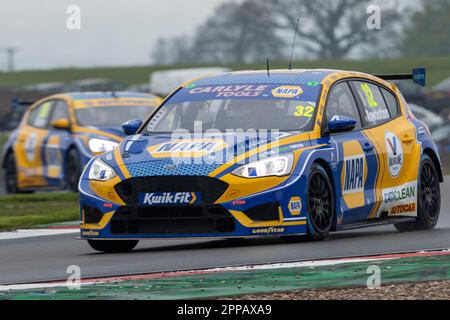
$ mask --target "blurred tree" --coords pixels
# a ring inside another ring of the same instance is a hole
[[[416,56],[427,55],[432,56],[450,54],[450,0],[435,0],[431,1],[423,1],[423,9],[416,12],[408,21],[404,30],[400,45],[400,50],[403,55]]]
[[[272,27],[274,23],[271,12],[265,11],[259,4],[262,1],[254,0],[248,0],[241,3],[232,2],[221,5],[215,10],[213,14],[197,31],[193,44],[193,58],[195,62],[210,63],[232,63],[237,62],[242,63],[258,61],[265,61],[266,57],[273,59],[278,59],[282,57],[284,43],[283,39],[276,35],[276,30]]]
[[[168,43],[169,41],[162,38],[159,38],[156,42],[151,53],[150,52],[150,57],[153,63],[157,65],[164,65],[172,63],[172,59],[169,52],[168,47]]]
[[[339,59],[351,57],[386,57],[398,54],[398,39],[401,32],[400,13],[405,16],[408,12],[408,6],[421,0],[266,0],[244,0],[225,3],[216,8],[210,18],[198,28],[193,38],[179,37],[158,42],[153,55],[155,63],[174,63],[220,64],[262,62],[268,57],[272,60],[280,60],[289,55],[297,19],[300,18],[296,48],[303,54],[294,58],[331,59]],[[377,6],[380,20],[380,29],[369,28],[373,5]],[[406,8],[400,7],[400,3],[407,3]]]
[[[175,64],[192,63],[192,49],[191,38],[184,36],[172,37],[174,38],[164,39],[162,38],[158,39],[150,55],[152,60],[153,64],[158,65],[166,65]]]
[[[260,3],[263,11],[268,12],[274,17],[275,23],[274,27],[281,32],[283,38],[290,37],[296,26],[297,19],[300,18],[300,25],[298,30],[299,42],[304,50],[304,54],[314,58],[329,59],[338,59],[347,57],[353,52],[367,48],[371,48],[372,55],[377,56],[377,46],[393,41],[388,37],[392,34],[394,23],[399,17],[397,10],[399,1],[349,0],[267,0]],[[381,29],[369,29],[366,24],[370,14],[367,10],[370,5],[378,5],[380,9]]]

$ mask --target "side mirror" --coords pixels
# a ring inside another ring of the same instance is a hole
[[[51,126],[56,129],[69,130],[70,128],[70,124],[69,120],[61,118],[59,119],[54,120],[51,122]]]
[[[141,126],[143,122],[139,119],[134,119],[136,120],[130,120],[122,124],[122,128],[123,132],[127,135],[132,135],[136,133],[137,131]]]
[[[355,127],[357,122],[355,119],[343,116],[336,115],[331,118],[328,122],[328,126],[330,134],[331,133],[338,133],[347,132],[353,130]]]

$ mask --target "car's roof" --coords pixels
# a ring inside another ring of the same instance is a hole
[[[80,108],[89,106],[93,107],[95,106],[116,105],[127,106],[144,105],[146,106],[150,104],[157,106],[162,100],[160,97],[152,94],[140,93],[123,91],[111,92],[100,92],[70,92],[51,95],[35,102],[31,108],[38,105],[43,101],[54,99],[68,99],[73,101],[73,106],[76,108]]]
[[[61,94],[68,97],[74,100],[88,100],[101,99],[122,98],[130,98],[149,99],[153,99],[157,97],[151,94],[131,92],[121,91],[115,92],[72,92]]]
[[[197,85],[217,85],[250,84],[282,84],[286,85],[293,84],[305,84],[309,82],[314,82],[321,83],[328,76],[332,74],[341,74],[348,73],[357,74],[363,76],[371,76],[366,74],[357,72],[328,69],[297,69],[289,70],[270,70],[268,75],[267,70],[253,71],[241,71],[229,72],[197,78],[187,83],[194,83]]]

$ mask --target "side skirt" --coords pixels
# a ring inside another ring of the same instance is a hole
[[[393,217],[385,219],[379,220],[369,220],[365,222],[360,222],[342,226],[343,227],[339,230],[348,230],[361,228],[372,227],[383,225],[386,225],[398,223],[415,221],[415,218],[405,217],[391,218]]]

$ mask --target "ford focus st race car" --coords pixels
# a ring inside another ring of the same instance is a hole
[[[115,93],[69,93],[50,96],[35,103],[26,111],[18,128],[12,132],[4,148],[2,163],[5,174],[6,192],[13,193],[45,188],[66,188],[73,191],[77,190],[78,181],[83,168],[93,156],[112,149],[123,139],[124,134],[120,127],[123,122],[131,117],[146,119],[162,100],[154,95],[121,92]]]
[[[419,83],[424,83],[424,69],[417,69],[410,75],[372,76],[364,73],[321,69],[317,70],[281,70],[266,72],[233,72],[197,79],[181,86],[142,124],[139,120],[126,122],[123,127],[130,136],[114,149],[92,159],[86,167],[80,180],[81,239],[86,239],[95,250],[109,252],[132,250],[140,239],[148,238],[286,236],[302,235],[314,239],[323,239],[332,231],[359,226],[393,223],[399,231],[433,228],[437,224],[440,208],[440,183],[443,179],[439,157],[427,127],[413,116],[399,90],[392,84],[382,79],[410,78]]]

